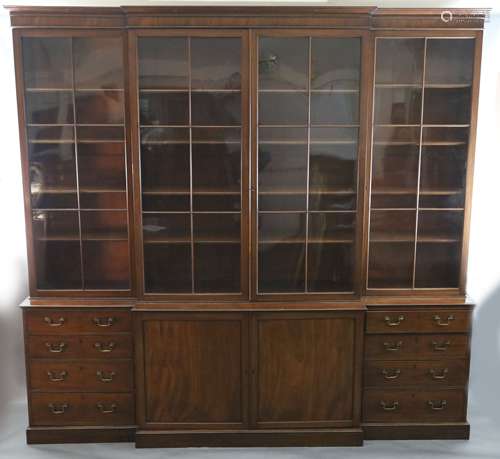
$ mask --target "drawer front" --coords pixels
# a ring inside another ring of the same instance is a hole
[[[36,391],[54,391],[59,392],[68,391],[83,392],[81,391],[110,392],[128,392],[132,390],[133,386],[133,371],[131,361],[104,361],[88,363],[80,363],[64,362],[55,360],[35,360],[30,363],[30,374],[31,390]]]
[[[98,333],[131,332],[131,313],[128,311],[107,309],[77,311],[52,308],[53,309],[33,310],[26,311],[26,327],[29,334],[58,334],[79,333]]]
[[[424,361],[420,362],[416,361],[405,362],[393,361],[366,361],[364,367],[364,383],[365,387],[389,387],[412,386],[418,385],[425,386],[441,387],[446,386],[463,386],[467,383],[468,373],[468,368],[467,361],[463,360],[445,360],[441,361]]]
[[[467,358],[469,347],[469,339],[468,335],[453,334],[447,335],[416,335],[404,334],[400,335],[391,334],[387,335],[368,335],[365,339],[365,359],[369,360],[373,359],[378,360],[421,360],[432,359]]]
[[[422,311],[422,310],[417,311],[413,310],[409,311],[403,310],[377,311],[369,311],[367,314],[367,320],[366,329],[367,333],[420,333],[424,332],[431,333],[466,333],[470,331],[471,327],[471,315],[470,311],[460,310],[454,310],[434,309]]]
[[[129,394],[74,394],[68,393],[64,394],[32,393],[31,398],[31,426],[47,426],[82,425],[91,426],[96,425],[100,426],[111,425],[133,425],[135,421],[133,396]]]
[[[465,421],[465,412],[466,398],[464,389],[424,391],[419,392],[400,390],[368,390],[364,391],[363,412],[363,422],[458,422]]]
[[[132,336],[128,334],[95,335],[62,335],[58,336],[52,335],[32,335],[28,337],[29,357],[35,359],[39,358],[62,359],[80,358],[87,359],[113,359],[118,358],[123,359],[132,358],[133,352]]]

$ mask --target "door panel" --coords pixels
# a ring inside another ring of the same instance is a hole
[[[357,369],[361,347],[358,342],[361,334],[360,322],[356,314],[342,313],[320,314],[312,313],[267,313],[257,314],[253,320],[252,341],[254,377],[252,390],[253,394],[252,404],[253,420],[257,427],[277,428],[289,426],[317,427],[350,426],[355,424],[359,418],[358,394],[359,376]]]
[[[246,425],[247,412],[246,379],[247,328],[243,314],[206,314],[194,313],[176,314],[163,313],[149,316],[140,321],[143,338],[143,348],[139,357],[144,367],[143,378],[144,410],[138,422],[150,428],[174,429],[206,428],[237,428]]]

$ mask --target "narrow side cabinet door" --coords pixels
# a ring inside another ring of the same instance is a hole
[[[361,349],[360,321],[355,313],[309,313],[263,313],[255,316],[252,325],[252,337],[255,341],[253,348],[252,420],[257,427],[266,428],[297,427],[345,427],[359,424],[359,353]]]
[[[137,322],[138,330],[142,337],[138,351],[139,415],[138,424],[149,429],[226,429],[245,427],[247,415],[246,379],[247,330],[246,321],[243,314],[170,313],[144,314]]]

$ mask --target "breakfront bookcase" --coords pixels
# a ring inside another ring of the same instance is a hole
[[[31,296],[23,302],[29,415],[28,443],[135,441],[138,447],[328,445],[361,445],[364,439],[468,439],[467,400],[472,303],[466,298],[466,266],[484,10],[391,9],[327,7],[208,7],[88,8],[10,7],[13,30]]]

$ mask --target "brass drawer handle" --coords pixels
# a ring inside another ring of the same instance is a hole
[[[390,316],[386,316],[385,315],[384,320],[387,326],[391,327],[398,326],[402,323],[401,322],[405,320],[405,316],[401,315],[399,315],[396,319],[392,319]]]
[[[441,343],[435,342],[437,341],[432,341],[432,346],[433,344],[434,351],[446,351],[451,344],[451,342],[450,341],[446,341]]]
[[[446,379],[449,370],[447,369],[449,368],[444,368],[439,375],[435,369],[430,369],[429,372],[430,375],[433,380],[442,380]]]
[[[48,406],[52,414],[57,415],[64,414],[67,409],[69,408],[68,404],[64,403],[58,406],[51,403]]]
[[[399,407],[399,402],[397,401],[395,401],[391,404],[393,405],[389,405],[384,401],[380,401],[380,405],[384,411],[396,411]]]
[[[393,380],[397,379],[400,375],[401,374],[401,370],[399,369],[390,369],[392,370],[383,369],[382,372],[381,372],[384,377],[384,379],[389,380]]]
[[[112,382],[115,375],[115,372],[111,371],[108,375],[104,375],[106,374],[100,370],[96,372],[97,378],[102,382],[107,383]]]
[[[449,315],[446,320],[446,322],[442,321],[441,317],[439,315],[435,315],[433,318],[437,325],[442,327],[446,327],[450,325],[451,321],[455,320],[455,316],[453,315]]]
[[[94,344],[94,348],[98,351],[102,353],[108,353],[113,351],[115,347],[116,346],[114,342],[110,342],[106,344],[105,343],[97,342],[95,343]]]
[[[45,345],[50,353],[63,353],[66,347],[66,343],[62,342],[61,342],[58,344],[46,342]]]
[[[44,322],[50,326],[53,327],[58,327],[62,326],[65,322],[65,319],[62,317],[58,318],[60,319],[55,320],[50,317],[46,316],[45,318],[44,316]]]
[[[113,325],[114,324],[116,320],[114,317],[110,317],[102,318],[94,317],[93,320],[93,322],[96,326],[101,327],[109,327]]]
[[[384,347],[386,351],[388,351],[395,352],[400,350],[402,346],[403,342],[402,341],[398,341],[397,343],[384,342]]]
[[[116,412],[117,410],[117,405],[115,404],[111,404],[109,409],[106,409],[104,405],[100,403],[99,403],[96,405],[99,411],[103,414],[111,414]]]
[[[429,399],[428,404],[432,410],[436,411],[440,411],[445,410],[447,406],[447,402],[446,400],[442,400],[437,402],[435,401],[430,400]]]
[[[67,372],[67,371],[62,370],[64,371],[59,372],[59,374],[56,374],[56,372],[48,371],[47,372],[48,377],[50,382],[60,382],[65,380],[68,373]]]

